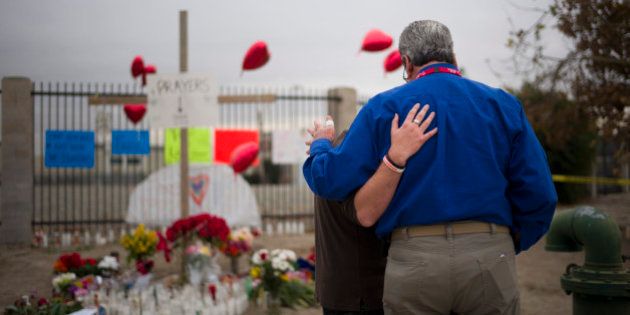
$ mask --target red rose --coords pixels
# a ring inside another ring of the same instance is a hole
[[[217,290],[216,285],[212,284],[210,284],[208,288],[209,290],[209,292],[212,297],[213,301],[216,301],[216,292]]]
[[[89,258],[85,259],[85,261],[88,265],[95,266],[97,263],[95,259],[93,258]]]
[[[150,273],[154,265],[154,262],[151,260],[137,260],[136,263],[136,268],[139,273],[143,275]]]
[[[164,256],[166,261],[170,263],[170,254],[171,250],[165,238],[160,231],[157,233],[159,241],[156,247],[157,251],[164,251]],[[168,229],[167,231],[167,236],[168,234]]]
[[[263,233],[257,228],[251,228],[251,232],[254,237],[258,237]]]
[[[81,255],[75,252],[70,254],[65,254],[61,256],[59,258],[65,267],[69,270],[71,270],[76,269],[81,267],[83,262],[80,256]]]
[[[47,305],[50,303],[43,297],[38,300],[37,305],[41,307],[42,306]]]

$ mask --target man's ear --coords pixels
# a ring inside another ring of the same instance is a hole
[[[414,68],[409,57],[410,56],[404,55],[401,57],[403,58],[403,62],[404,70],[406,73],[409,78],[413,73],[413,68]]]

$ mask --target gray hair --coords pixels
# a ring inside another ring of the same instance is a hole
[[[444,25],[436,21],[428,20],[422,20],[413,22],[406,27],[400,36],[399,45],[399,49],[401,56],[406,55],[410,58],[412,64],[416,66],[420,66],[432,61],[439,61],[443,62],[454,63],[453,43],[449,29]]]

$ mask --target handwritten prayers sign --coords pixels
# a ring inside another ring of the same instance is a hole
[[[217,125],[219,120],[218,93],[218,86],[209,75],[199,75],[184,73],[182,74],[158,74],[149,76],[147,85],[148,115],[152,127],[166,128],[173,127],[211,127]]]
[[[94,167],[95,135],[94,131],[69,131],[47,130],[45,137],[45,166],[48,168],[90,168]]]
[[[150,151],[149,136],[149,132],[145,130],[112,130],[112,155],[149,155]]]

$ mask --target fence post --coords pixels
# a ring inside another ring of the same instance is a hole
[[[23,77],[4,77],[2,81],[2,164],[1,207],[0,244],[29,245],[32,239],[32,217],[34,206],[34,108],[32,93],[32,83],[30,79]]]
[[[332,116],[334,120],[336,132],[339,133],[349,128],[357,113],[357,93],[354,88],[344,87],[336,87],[328,90],[328,96],[338,98],[341,100],[328,100],[328,114]]]

